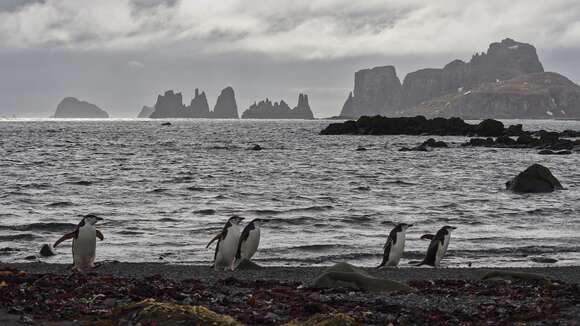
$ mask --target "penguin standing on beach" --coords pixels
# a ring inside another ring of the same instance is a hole
[[[73,257],[73,268],[81,272],[94,267],[94,263],[96,251],[96,238],[98,238],[102,241],[104,237],[100,231],[96,229],[96,223],[103,219],[92,214],[90,215],[86,215],[80,222],[74,231],[66,234],[54,243],[53,247],[57,247],[62,242],[69,239],[73,239],[72,251]]]
[[[253,220],[247,225],[245,227],[241,234],[237,248],[235,259],[236,263],[236,266],[244,259],[250,260],[257,250],[260,240],[260,225],[266,221],[258,218]]]
[[[221,270],[233,269],[233,265],[241,233],[240,230],[240,223],[245,218],[235,215],[228,219],[221,232],[208,243],[207,248],[215,241],[218,240],[216,247],[214,258],[214,262],[212,266],[216,271]]]
[[[386,267],[397,267],[402,256],[404,250],[406,231],[412,224],[401,223],[391,230],[384,247],[383,259],[381,263],[377,268],[378,269]]]
[[[426,255],[424,259],[418,266],[424,265],[428,265],[437,268],[440,266],[440,262],[447,250],[450,240],[451,235],[451,231],[456,229],[456,227],[448,226],[443,226],[435,235],[431,234],[426,234],[420,237],[422,239],[426,239],[431,240]]]

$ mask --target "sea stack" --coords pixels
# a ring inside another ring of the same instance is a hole
[[[232,87],[227,87],[223,89],[217,99],[213,112],[212,117],[220,119],[237,119],[239,118],[235,96],[234,91]]]
[[[203,91],[200,94],[198,89],[196,87],[194,97],[191,102],[189,107],[184,110],[186,118],[208,118],[210,115],[210,111],[206,95]]]
[[[102,118],[109,118],[108,113],[95,105],[91,103],[84,101],[79,100],[73,97],[65,97],[58,105],[53,118],[93,118],[97,119]]]
[[[157,99],[156,103],[154,107],[155,111],[150,115],[150,118],[180,118],[184,116],[184,110],[181,93],[176,93],[172,90],[168,90],[163,95],[159,95]]]
[[[279,102],[272,102],[267,98],[257,103],[252,104],[247,110],[242,113],[242,118],[247,119],[313,119],[313,115],[308,102],[308,96],[305,94],[299,94],[298,104],[294,109],[290,109],[287,103],[283,100]]]

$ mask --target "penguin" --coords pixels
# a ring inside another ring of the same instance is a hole
[[[376,267],[378,269],[386,267],[397,267],[402,256],[404,250],[406,230],[413,225],[411,224],[401,223],[391,230],[384,247],[383,259],[380,265]]]
[[[250,260],[257,250],[260,240],[260,226],[266,221],[258,218],[253,220],[247,225],[246,225],[241,234],[238,244],[236,252],[235,260],[238,265],[243,259]]]
[[[437,268],[440,266],[440,262],[447,250],[450,240],[451,235],[451,231],[456,229],[456,227],[448,226],[443,226],[435,235],[431,234],[426,234],[420,237],[422,239],[426,239],[431,240],[425,257],[423,261],[416,266],[427,265]]]
[[[207,248],[215,241],[217,240],[216,251],[215,249],[214,260],[212,267],[216,271],[229,269],[233,270],[234,268],[233,264],[235,259],[236,251],[241,234],[240,229],[240,223],[245,218],[235,215],[228,219],[220,233],[210,241],[206,247]]]
[[[61,238],[54,243],[53,247],[55,248],[62,242],[69,239],[73,239],[72,253],[73,255],[73,268],[81,272],[94,267],[94,263],[96,250],[96,238],[98,238],[102,241],[104,237],[100,231],[96,229],[96,223],[103,220],[103,219],[97,216],[91,214],[85,216],[80,222],[75,230],[62,236]]]

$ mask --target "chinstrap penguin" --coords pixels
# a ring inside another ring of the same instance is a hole
[[[244,259],[250,260],[256,252],[259,245],[261,232],[260,228],[262,224],[266,221],[258,218],[253,220],[248,224],[246,225],[241,234],[237,248],[235,258],[236,266]]]
[[[385,267],[397,267],[403,254],[405,242],[406,232],[407,229],[413,225],[411,224],[401,223],[391,230],[384,247],[383,259],[381,263],[377,268],[377,269]]]
[[[221,232],[208,243],[207,248],[215,241],[217,240],[216,250],[214,256],[214,261],[212,266],[216,271],[221,270],[233,269],[234,268],[233,264],[235,259],[236,252],[241,233],[240,230],[240,222],[245,218],[235,215],[228,219]]]
[[[94,263],[96,251],[96,238],[98,238],[102,241],[104,237],[100,231],[96,229],[96,223],[102,220],[102,218],[92,215],[86,215],[80,222],[74,231],[66,234],[54,243],[53,247],[55,248],[62,242],[69,239],[73,239],[72,251],[73,257],[73,268],[81,272],[94,267]]]
[[[435,235],[431,234],[426,234],[420,237],[422,239],[426,239],[431,240],[425,257],[423,261],[416,266],[427,265],[437,268],[440,266],[440,261],[444,256],[447,250],[450,240],[451,235],[451,231],[456,229],[456,227],[448,226],[443,226]]]

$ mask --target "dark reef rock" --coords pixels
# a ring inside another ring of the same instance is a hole
[[[503,123],[499,121],[491,119],[487,119],[483,121],[478,125],[478,135],[485,137],[497,137],[503,135],[505,131]]]
[[[423,116],[410,117],[388,118],[381,116],[368,117],[364,116],[355,121],[350,120],[342,123],[333,123],[320,132],[324,135],[354,134],[363,135],[419,135],[423,134],[432,135],[464,135],[477,134],[482,130],[479,125],[474,125],[468,124],[460,118],[454,118],[446,119],[442,118],[428,119]]]
[[[214,111],[210,111],[207,98],[205,92],[201,92],[196,87],[193,99],[192,99],[189,106],[183,106],[183,98],[181,93],[174,93],[172,90],[166,91],[164,95],[159,95],[156,103],[154,107],[154,112],[149,116],[156,119],[161,118],[227,118],[238,119],[237,105],[235,99],[234,90],[230,87],[223,89],[218,99]]]
[[[423,69],[409,73],[401,84],[392,65],[361,70],[355,73],[354,92],[350,94],[342,108],[341,116],[358,117],[365,115],[417,115],[449,117],[457,116],[475,119],[496,118],[529,118],[580,117],[580,87],[563,76],[552,72],[545,72],[534,47],[529,44],[517,42],[509,38],[490,44],[487,53],[476,53],[469,62],[454,60],[441,69]]]
[[[104,118],[109,118],[108,113],[95,105],[85,101],[81,101],[73,97],[65,97],[58,105],[56,111],[53,117],[56,118],[97,118],[95,119]]]
[[[272,103],[268,98],[257,103],[252,104],[247,110],[243,112],[242,117],[244,119],[313,119],[313,115],[308,102],[308,96],[304,94],[299,94],[298,106],[291,110],[287,103],[283,101]]]
[[[506,183],[506,187],[509,191],[524,193],[541,193],[552,192],[555,190],[559,190],[563,189],[561,183],[556,179],[548,168],[538,164],[534,164],[526,169],[526,170],[520,173],[514,178]]]
[[[213,118],[224,119],[237,119],[239,118],[235,96],[234,91],[232,87],[227,87],[222,90],[218,98],[213,111]]]
[[[431,138],[430,138],[421,145],[425,147],[427,146],[433,148],[447,148],[449,147],[448,144],[442,141],[436,141],[435,139]]]
[[[153,107],[145,106],[143,106],[143,107],[139,113],[137,117],[138,118],[150,118],[150,117],[155,110]]]
[[[541,150],[541,151],[537,153],[540,155],[567,155],[572,154],[572,152],[568,150],[555,151],[547,149],[543,150]]]

